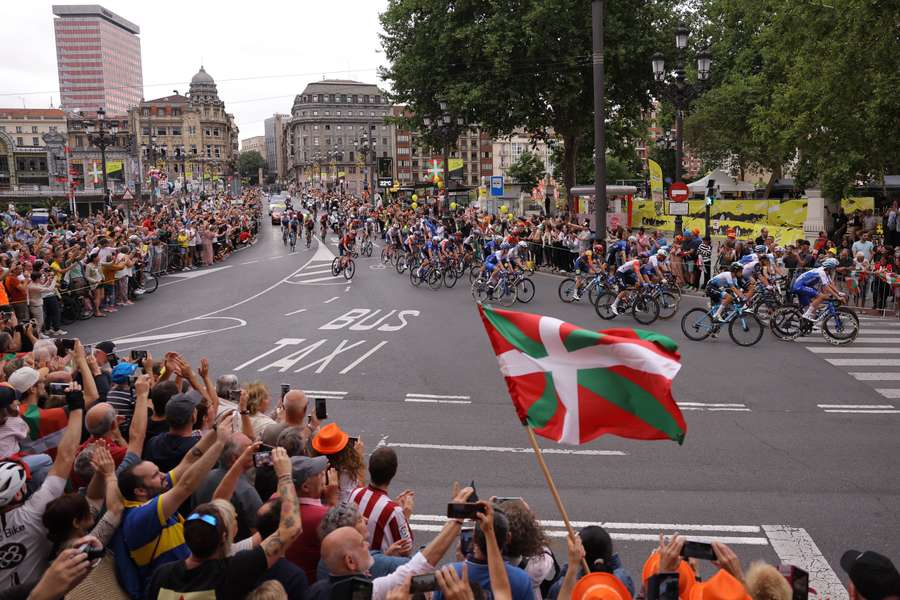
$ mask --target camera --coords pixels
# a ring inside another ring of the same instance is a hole
[[[469,502],[464,503],[449,503],[447,507],[447,517],[453,519],[475,519],[477,514],[484,512],[484,507],[480,504]]]
[[[148,353],[146,350],[132,350],[130,355],[132,362],[140,362],[144,361],[147,357]]]
[[[432,592],[437,590],[437,582],[435,573],[430,573],[413,576],[410,582],[410,594]]]

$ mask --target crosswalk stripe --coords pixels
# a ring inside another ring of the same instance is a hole
[[[311,275],[317,275],[327,273],[331,273],[331,269],[322,269],[324,270],[310,271],[302,271],[295,276],[295,278],[305,277]]]
[[[850,375],[861,381],[900,381],[900,372],[851,372]]]
[[[298,283],[313,283],[323,281],[334,281],[338,279],[333,276],[329,276],[327,277],[322,277],[311,279],[306,280],[298,281]]]
[[[886,398],[893,399],[900,399],[900,389],[894,388],[876,388],[875,392],[877,392]]]
[[[807,350],[817,354],[900,354],[900,347],[894,348],[854,346],[849,346],[835,347],[831,346],[823,347],[806,347]]]
[[[891,404],[886,405],[846,404],[818,404],[817,407],[825,409],[892,409],[895,407]]]
[[[896,344],[900,345],[900,337],[882,337],[860,336],[853,341],[854,346],[861,344]],[[807,338],[798,338],[798,341],[805,344],[831,344],[828,341],[820,337],[816,338],[811,337]]]
[[[835,366],[887,366],[900,367],[900,359],[858,359],[853,358],[849,359],[825,359],[831,364]]]
[[[900,410],[874,410],[852,409],[828,409],[823,412],[829,413],[858,414],[900,414]]]
[[[469,451],[482,452],[515,453],[529,453],[534,452],[532,448],[501,447],[497,446],[453,445],[404,443],[385,441],[382,445],[391,447],[432,450]],[[580,455],[603,456],[627,456],[627,452],[615,450],[580,450],[550,447],[541,449],[544,454]]]

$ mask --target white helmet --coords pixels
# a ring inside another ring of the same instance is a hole
[[[520,247],[525,248],[527,248],[527,242],[523,241],[519,241],[517,245]]]
[[[635,236],[629,236],[627,240],[629,243],[633,243],[637,242],[637,237]]]
[[[839,261],[835,258],[827,258],[822,262],[822,266],[826,269],[833,269],[839,266]]]
[[[656,252],[657,256],[666,257],[667,257],[668,253],[668,252],[665,248],[661,248]]]
[[[0,506],[6,506],[12,502],[25,485],[27,477],[25,468],[21,463],[10,461],[4,461],[0,463]]]

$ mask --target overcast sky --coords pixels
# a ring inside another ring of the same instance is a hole
[[[104,0],[100,5],[139,25],[141,32],[144,96],[149,99],[171,94],[174,88],[185,94],[190,80],[202,64],[215,81],[227,111],[235,114],[242,139],[263,133],[263,120],[276,112],[289,113],[294,98],[308,83],[326,78],[345,78],[378,83],[375,69],[385,60],[378,43],[378,13],[386,8],[387,0],[315,0],[230,2],[157,0],[142,3],[131,0]],[[0,107],[45,107],[58,106],[59,97],[52,10],[53,1],[3,1],[4,33],[0,39]]]

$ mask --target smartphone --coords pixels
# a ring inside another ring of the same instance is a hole
[[[261,451],[253,453],[253,465],[255,468],[259,468],[263,466],[269,466],[273,464],[272,460],[271,451],[267,450],[268,451]]]
[[[234,403],[239,403],[240,401],[241,391],[239,390],[230,390],[229,393],[229,400]]]
[[[107,361],[111,368],[115,368],[118,364],[119,360],[117,356],[114,354],[107,354]]]
[[[78,551],[86,554],[89,561],[97,560],[105,556],[105,548],[94,548],[88,544],[84,544],[77,548]]]
[[[461,529],[460,536],[460,550],[464,557],[469,555],[470,551],[474,533],[474,527],[465,527]]]
[[[86,344],[82,347],[84,347],[84,352],[86,357],[92,356],[93,354],[94,348],[92,344]]]
[[[482,506],[475,503],[468,502],[464,503],[449,503],[447,507],[447,517],[454,519],[474,519],[476,515],[484,510]]]
[[[70,384],[64,383],[48,383],[48,393],[51,395],[64,395],[69,385]]]
[[[809,576],[808,572],[798,567],[783,563],[779,566],[779,570],[785,577],[788,581],[792,590],[792,600],[808,600],[809,592]]]
[[[687,540],[684,544],[681,551],[681,558],[696,558],[702,560],[715,561],[717,558],[711,544],[707,543],[698,542]]]
[[[281,399],[283,400],[285,395],[291,390],[290,384],[281,383]]]
[[[322,398],[315,398],[315,415],[318,420],[324,420],[328,418],[327,416],[326,399]]]
[[[130,355],[133,362],[142,362],[147,358],[148,352],[144,350],[132,350]]]
[[[359,438],[357,437],[348,437],[348,445],[352,447],[354,447],[359,440]]]
[[[520,502],[524,503],[524,499],[521,497],[501,497],[497,496],[496,499],[496,503],[511,502]]]
[[[75,346],[76,340],[71,338],[64,338],[59,340],[60,347],[68,351],[74,350]]]
[[[411,578],[409,590],[410,594],[423,593],[436,591],[437,587],[436,577],[434,573],[429,573],[425,574],[417,575]]]

